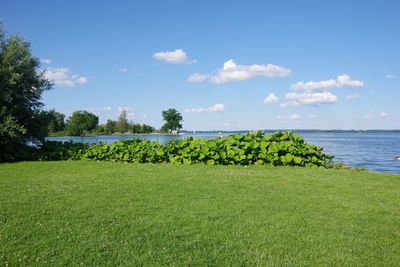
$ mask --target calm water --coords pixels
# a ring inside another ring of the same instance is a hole
[[[335,161],[339,162],[343,162],[354,167],[364,167],[370,170],[375,171],[395,173],[400,173],[400,160],[396,160],[394,156],[400,156],[400,132],[305,132],[298,133],[308,142],[323,147],[325,152],[335,156]],[[203,132],[195,134],[187,133],[177,136],[151,135],[135,136],[135,137],[159,142],[165,145],[168,141],[191,136],[198,138],[213,138],[230,135],[234,133]],[[66,136],[64,137],[48,137],[47,140],[52,141],[68,141],[88,143],[96,143],[101,141],[108,144],[120,140],[132,139],[132,136],[101,136],[79,137],[72,137]]]

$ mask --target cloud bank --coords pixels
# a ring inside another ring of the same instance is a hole
[[[301,118],[301,117],[298,113],[294,113],[292,114],[287,116],[283,116],[281,115],[277,116],[277,119],[282,120],[282,119],[285,120],[289,119],[290,120],[297,120]]]
[[[301,105],[312,105],[327,104],[336,102],[338,99],[338,97],[329,92],[313,92],[307,91],[303,93],[299,93],[291,92],[287,94],[286,95],[287,102],[286,105],[296,106]]]
[[[212,106],[205,108],[188,108],[184,110],[185,112],[190,113],[196,113],[213,112],[221,112],[225,110],[225,105],[223,103],[219,103]]]
[[[153,58],[157,60],[162,61],[173,64],[187,64],[194,63],[194,61],[190,62],[189,60],[188,62],[188,57],[186,53],[186,52],[181,49],[177,49],[174,51],[169,51],[157,52],[153,54]]]
[[[364,86],[364,82],[362,81],[356,80],[352,80],[350,76],[347,74],[343,74],[336,77],[338,78],[335,81],[334,79],[318,81],[317,82],[313,81],[306,82],[300,81],[295,84],[291,84],[291,89],[296,90],[304,89],[305,90],[324,90],[336,87],[336,88],[340,88],[347,87],[347,88],[354,87],[360,87]]]
[[[205,81],[210,78],[208,77],[210,76],[202,74],[198,73],[195,73],[191,75],[187,78],[188,83],[189,82],[196,83]]]
[[[232,82],[237,82],[253,78],[257,76],[274,77],[285,77],[290,75],[292,71],[289,69],[279,66],[271,64],[263,65],[256,64],[250,65],[237,65],[232,58],[223,64],[223,68],[219,69],[214,75],[209,75],[196,73],[191,75],[187,80],[190,82],[201,82],[207,80],[215,84],[220,84]]]
[[[332,93],[327,91],[328,89],[337,88],[356,88],[364,86],[364,82],[359,80],[353,80],[350,75],[346,74],[341,74],[343,75],[338,75],[336,79],[323,80],[319,81],[311,81],[307,82],[301,81],[291,85],[291,89],[296,91],[303,90],[303,92],[291,92],[287,93],[285,97],[287,101],[279,105],[282,107],[290,106],[309,105],[313,105],[330,104],[334,103],[338,101],[338,97]],[[356,94],[346,95],[347,100],[354,99],[360,97],[360,95]]]
[[[273,93],[269,93],[267,97],[264,99],[264,103],[269,104],[277,103],[279,100],[277,96]]]
[[[74,74],[67,68],[48,68],[50,69],[46,69],[44,73],[44,77],[48,80],[52,82],[56,85],[64,87],[74,87],[77,85],[82,85],[86,84],[88,80],[86,76],[78,75],[79,74]]]

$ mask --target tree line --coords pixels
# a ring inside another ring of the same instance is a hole
[[[51,135],[66,135],[77,136],[103,134],[125,134],[129,133],[136,134],[146,134],[159,132],[164,133],[176,133],[183,127],[180,123],[183,119],[179,112],[175,109],[171,109],[162,111],[162,116],[166,123],[158,130],[151,126],[146,124],[133,123],[132,121],[128,121],[127,111],[123,110],[120,114],[117,120],[108,119],[105,124],[99,124],[99,117],[93,113],[86,111],[74,111],[70,117],[66,120],[64,114],[53,109],[48,111],[43,110],[38,113],[40,119],[36,120],[41,122],[36,126],[43,129],[39,130],[44,134]]]
[[[87,111],[75,111],[65,122],[65,115],[54,110],[47,111],[48,119],[48,131],[50,135],[69,135],[78,136],[91,134],[95,134],[136,133],[144,133],[144,134],[157,132],[155,128],[149,125],[130,122],[128,120],[126,110],[122,111],[117,120],[108,119],[106,123],[102,124],[99,124],[99,117],[96,115]]]

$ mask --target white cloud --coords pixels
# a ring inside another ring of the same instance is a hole
[[[390,79],[398,78],[397,77],[397,75],[390,74],[386,74],[385,77],[385,78]]]
[[[390,116],[390,113],[388,113],[383,111],[378,114],[375,114],[377,113],[373,111],[369,111],[367,114],[362,116],[362,118],[368,119],[375,118],[379,116],[380,117],[386,117]]]
[[[223,68],[218,70],[215,75],[208,75],[200,74],[196,73],[188,77],[188,81],[193,82],[200,82],[208,80],[213,83],[218,84],[226,83],[231,82],[236,82],[250,79],[256,76],[277,77],[282,77],[289,76],[293,72],[289,69],[279,66],[271,64],[263,65],[256,64],[250,65],[237,65],[232,58],[224,63]]]
[[[292,114],[287,116],[283,116],[281,115],[277,116],[277,119],[284,119],[297,120],[301,118],[301,117],[298,113],[294,113]]]
[[[351,95],[348,95],[345,97],[348,101],[349,100],[355,99],[360,97],[360,95],[358,94],[349,94]]]
[[[389,113],[385,112],[381,112],[379,115],[382,117],[386,117],[390,115]]]
[[[373,118],[373,115],[369,114],[365,114],[367,115],[363,115],[363,118],[368,119]]]
[[[188,62],[188,57],[186,53],[181,49],[176,49],[175,51],[171,51],[157,52],[153,54],[153,58],[157,59],[158,60],[167,62],[173,64],[188,64],[196,62],[194,61],[190,62],[189,60]]]
[[[83,76],[81,76],[73,75],[72,78],[73,76],[73,80],[74,78],[77,84],[81,84],[82,85],[87,83],[87,77]]]
[[[40,62],[43,64],[51,64],[51,60],[49,59],[40,59]]]
[[[312,81],[306,82],[300,81],[295,84],[293,84],[291,85],[291,89],[298,90],[303,89],[307,90],[324,89],[331,88],[336,86],[336,81],[331,79],[331,80],[320,81],[316,82]]]
[[[278,97],[273,93],[269,93],[267,97],[264,99],[264,103],[269,104],[275,103],[279,101]]]
[[[199,83],[197,82],[202,82],[208,79],[209,77],[210,76],[198,73],[193,73],[195,74],[190,75],[187,80],[188,82]]]
[[[188,112],[197,113],[210,112],[221,112],[225,110],[225,105],[223,103],[219,103],[212,106],[205,108],[188,108],[183,111]]]
[[[301,118],[299,114],[295,113],[292,114],[288,117],[291,119],[295,119],[293,120],[297,119],[300,119]]]
[[[104,107],[104,111],[107,112],[111,112],[113,110],[112,107],[108,106],[106,107]]]
[[[72,74],[70,70],[67,68],[50,68],[45,70],[44,75],[45,78],[50,81],[57,85],[65,87],[73,87],[77,85],[83,85],[87,83],[87,77],[80,75],[76,74]]]
[[[342,74],[344,75],[339,75],[336,80],[332,79],[328,80],[316,81],[317,82],[313,81],[306,82],[300,81],[296,83],[291,85],[291,89],[298,90],[302,89],[307,90],[324,90],[335,87],[337,88],[350,87],[360,87],[364,86],[364,82],[363,81],[355,80],[351,80],[350,76],[346,74]]]
[[[298,93],[290,92],[286,95],[286,99],[289,101],[285,104],[294,106],[303,105],[316,105],[333,103],[337,101],[338,100],[337,96],[329,92],[313,92],[307,91],[303,93]]]
[[[125,67],[123,67],[119,69],[119,72],[125,73],[129,71],[129,69]]]
[[[293,72],[289,69],[278,66],[273,64],[261,65],[256,64],[252,65],[238,65],[231,59],[224,63],[223,68],[218,70],[217,74],[211,77],[210,80],[213,83],[218,84],[230,82],[235,82],[245,80],[252,78],[256,76],[279,77],[289,76]]]
[[[337,83],[336,87],[342,88],[343,87],[360,87],[364,86],[364,82],[363,81],[355,80],[351,80],[351,78],[349,75],[345,74],[341,75],[340,74],[337,78]]]

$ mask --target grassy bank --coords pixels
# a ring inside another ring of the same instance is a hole
[[[169,164],[145,165],[77,161],[73,162],[32,162],[0,165],[0,265],[118,265],[234,265],[296,265],[396,266],[400,261],[400,176],[347,170],[334,170],[286,167],[269,168],[261,166],[244,167],[236,166],[173,165]]]

